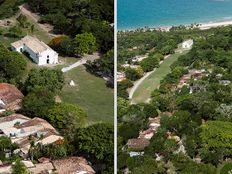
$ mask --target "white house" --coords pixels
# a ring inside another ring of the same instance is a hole
[[[191,48],[193,44],[193,40],[191,39],[187,40],[182,43],[182,48],[186,49],[190,49]]]
[[[11,46],[13,51],[22,52],[27,52],[32,60],[39,65],[53,64],[57,64],[58,62],[58,53],[56,52],[43,42],[36,38],[28,35],[26,36],[20,40],[13,43],[11,43]]]

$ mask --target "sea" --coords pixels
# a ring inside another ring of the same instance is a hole
[[[118,30],[131,30],[139,28],[148,27],[153,28],[160,27],[164,27],[181,25],[189,25],[195,23],[208,23],[215,22],[232,20],[232,0],[117,0],[117,9],[117,22]]]

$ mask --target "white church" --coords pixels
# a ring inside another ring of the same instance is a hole
[[[58,63],[58,53],[56,52],[43,42],[36,38],[28,35],[26,36],[20,40],[10,44],[13,51],[16,51],[21,53],[23,52],[27,52],[32,60],[39,65],[56,64]]]
[[[188,49],[192,48],[193,44],[194,43],[192,39],[191,39],[184,41],[182,44],[182,48],[187,49]]]

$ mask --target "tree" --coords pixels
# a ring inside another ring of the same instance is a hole
[[[25,58],[23,56],[16,52],[11,52],[4,47],[5,46],[0,45],[0,79],[3,79],[7,81],[8,82],[20,82],[25,74],[26,72],[27,63]]]
[[[50,46],[55,50],[60,53],[66,54],[66,49],[63,48],[62,45],[63,47],[62,43],[64,43],[66,41],[70,40],[70,38],[66,36],[59,36],[54,38],[49,42],[49,46]]]
[[[4,150],[8,149],[8,150],[12,149],[13,146],[16,146],[12,144],[11,139],[7,137],[2,136],[1,138],[0,136],[0,152],[4,152]]]
[[[123,142],[126,143],[128,139],[135,138],[137,138],[139,135],[140,127],[141,125],[134,123],[136,124],[129,123],[125,123],[119,126],[118,127],[118,134],[121,138],[122,137]]]
[[[30,27],[30,32],[33,33],[34,33],[35,29],[35,25],[32,24]]]
[[[221,104],[217,109],[216,107],[216,113],[218,114],[215,114],[214,119],[224,121],[232,121],[232,105]]]
[[[29,174],[29,172],[28,172],[26,167],[18,158],[15,162],[15,163],[12,167],[12,174]]]
[[[142,77],[143,73],[142,73],[138,70],[140,69],[128,68],[125,70],[126,78],[127,78],[132,81],[135,81]]]
[[[129,106],[129,103],[126,99],[119,97],[117,99],[117,119],[119,120],[126,114],[127,114]]]
[[[159,66],[160,56],[154,55],[152,56],[151,56],[143,60],[140,64],[144,72],[148,72],[153,70],[154,68]]]
[[[47,68],[43,68],[41,69],[33,69],[31,70],[25,83],[25,87],[27,92],[29,92],[38,89],[36,88],[41,88],[46,89],[54,93],[56,93],[60,91],[63,87],[64,83],[64,76],[61,70],[52,70]]]
[[[101,72],[102,75],[107,75],[107,76],[112,78],[114,75],[114,51],[112,50],[110,50],[99,59],[92,61],[94,62],[89,62],[87,67],[90,72],[99,72],[97,73]]]
[[[77,133],[76,140],[76,144],[78,147],[79,151],[87,153],[93,155],[99,160],[109,161],[113,161],[114,151],[113,153],[114,145],[114,132],[113,125],[105,123],[98,123],[100,124],[95,124],[86,128],[84,128],[80,129]]]
[[[150,103],[148,104],[144,104],[144,109],[143,110],[146,117],[147,118],[151,117],[155,117],[158,116],[157,107],[155,104]]]
[[[59,159],[67,157],[68,153],[68,148],[67,150],[66,144],[57,144],[55,143],[51,144],[43,145],[40,143],[37,144],[33,146],[35,147],[30,146],[32,147],[29,150],[28,155],[34,157],[34,159],[38,160],[40,158],[45,156],[50,158],[51,159]]]
[[[118,84],[118,92],[117,93],[118,97],[120,97],[126,99],[127,99],[129,95],[127,91],[127,88],[129,88],[133,86],[133,82],[132,84],[131,80],[128,79],[124,80],[120,82],[118,82],[117,86]]]
[[[29,24],[29,23],[26,16],[22,14],[20,14],[17,19],[19,23],[20,26],[24,28],[27,28]]]
[[[46,118],[48,114],[48,110],[52,108],[55,104],[55,99],[54,94],[46,89],[41,88],[37,88],[39,89],[36,89],[31,92],[23,98],[22,107],[21,112],[28,116],[33,117],[39,117]]]
[[[163,165],[162,164],[158,164],[154,158],[144,155],[146,156],[137,156],[128,158],[126,162],[129,169],[134,174],[134,173],[137,174],[143,173],[150,174],[159,173],[163,173],[164,171],[165,170]]]
[[[170,118],[169,126],[167,127],[171,132],[175,132],[178,135],[186,134],[190,134],[198,127],[200,123],[196,122],[193,118],[195,118],[187,111],[180,111],[182,110],[175,112],[173,116],[171,117]]]
[[[19,37],[21,37],[23,33],[20,27],[16,26],[12,26],[14,27],[9,28],[8,36],[16,38]]]
[[[231,130],[232,128],[232,124],[231,122],[217,121],[207,121],[206,123],[201,126],[201,131],[200,136],[202,140],[202,142],[206,145],[207,143],[207,147],[210,148],[232,148],[231,139],[232,134]]]
[[[82,110],[79,106],[71,104],[65,103],[57,103],[53,108],[49,109],[46,119],[56,128],[64,135],[72,137],[78,128],[84,127],[86,125],[86,121],[87,115],[84,110]]]
[[[76,54],[80,54],[80,55],[93,53],[93,52],[97,50],[96,42],[96,38],[94,37],[92,33],[82,33],[84,34],[80,34],[76,35],[75,39],[73,40],[73,44],[76,46],[75,51]]]

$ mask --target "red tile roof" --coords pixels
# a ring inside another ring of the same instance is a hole
[[[138,150],[142,150],[151,143],[150,142],[150,141],[146,139],[142,138],[139,138],[135,139],[129,139],[127,143],[128,147],[129,148]]]
[[[89,173],[87,174],[94,174],[95,172],[89,164],[88,166],[88,163],[86,159],[82,157],[71,157],[66,159],[56,160],[52,161],[53,164],[56,170],[59,174],[76,174],[78,172],[85,171]]]
[[[24,97],[22,93],[13,85],[5,83],[0,83],[0,100],[2,100],[6,106],[5,109],[7,109],[16,110],[20,108],[23,97]]]

